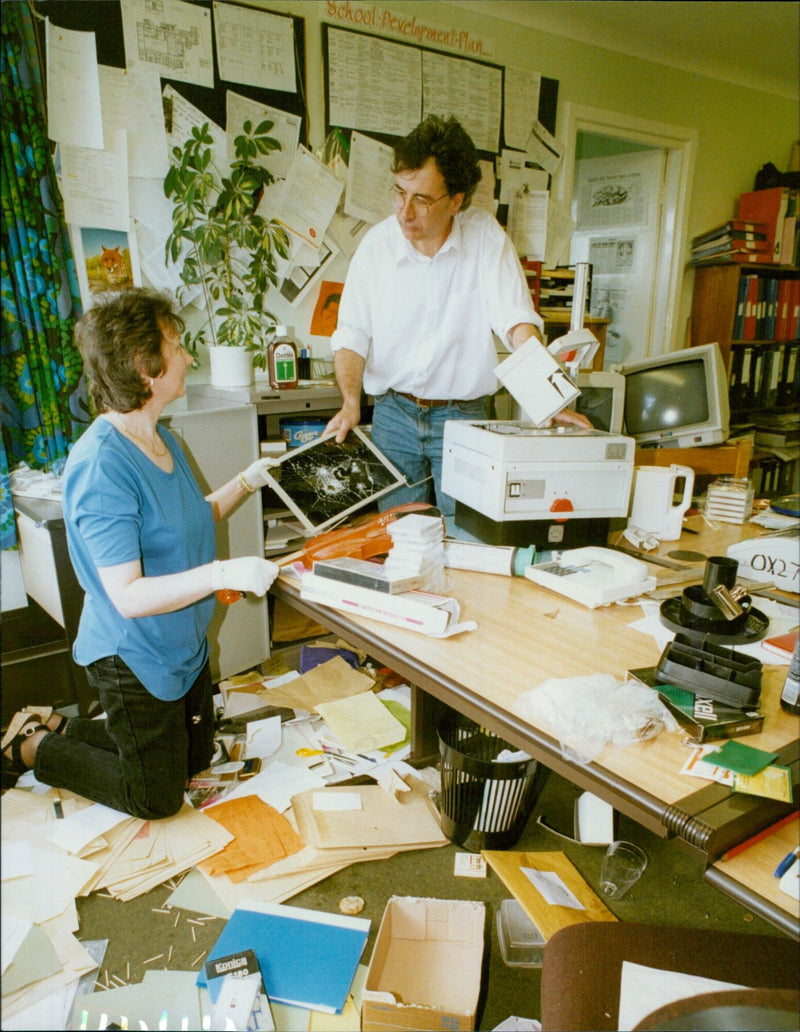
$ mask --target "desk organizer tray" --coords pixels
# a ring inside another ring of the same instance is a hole
[[[697,695],[740,708],[750,708],[758,705],[761,688],[762,665],[760,661],[736,651],[713,645],[706,641],[697,642],[682,635],[676,635],[675,639],[666,646],[656,668],[656,678],[660,683],[677,685]]]

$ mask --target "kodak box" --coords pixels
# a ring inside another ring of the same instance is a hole
[[[484,941],[485,907],[482,902],[393,896],[388,901],[376,939],[362,996],[361,1025],[362,1032],[383,1032],[394,1029],[413,1032],[473,1032],[480,989]]]

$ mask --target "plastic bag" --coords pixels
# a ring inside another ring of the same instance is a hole
[[[516,708],[521,716],[536,723],[543,722],[550,726],[559,740],[565,758],[588,763],[598,756],[606,744],[625,746],[654,737],[663,729],[678,730],[679,725],[652,689],[634,680],[619,681],[613,675],[600,673],[581,677],[547,680],[518,698]]]

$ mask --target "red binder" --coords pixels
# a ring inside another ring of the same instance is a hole
[[[764,222],[766,228],[767,238],[771,248],[773,263],[780,263],[784,223],[790,196],[789,187],[778,186],[762,190],[748,192],[740,195],[738,204],[737,215],[739,219]]]

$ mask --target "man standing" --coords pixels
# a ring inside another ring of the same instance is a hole
[[[542,320],[533,308],[525,278],[510,239],[490,213],[468,208],[481,176],[477,151],[469,135],[455,119],[429,116],[395,146],[393,170],[396,181],[391,191],[395,214],[370,229],[350,264],[340,306],[338,326],[331,339],[337,381],[343,397],[343,406],[326,427],[341,441],[360,420],[361,387],[375,398],[372,441],[405,475],[409,484],[382,498],[383,508],[411,501],[429,501],[429,479],[433,478],[436,505],[446,517],[454,514],[454,500],[441,492],[443,424],[450,419],[485,420],[488,401],[497,388],[494,333],[512,350],[534,337],[541,342]],[[590,426],[585,418],[569,410],[555,417],[561,422]]]

